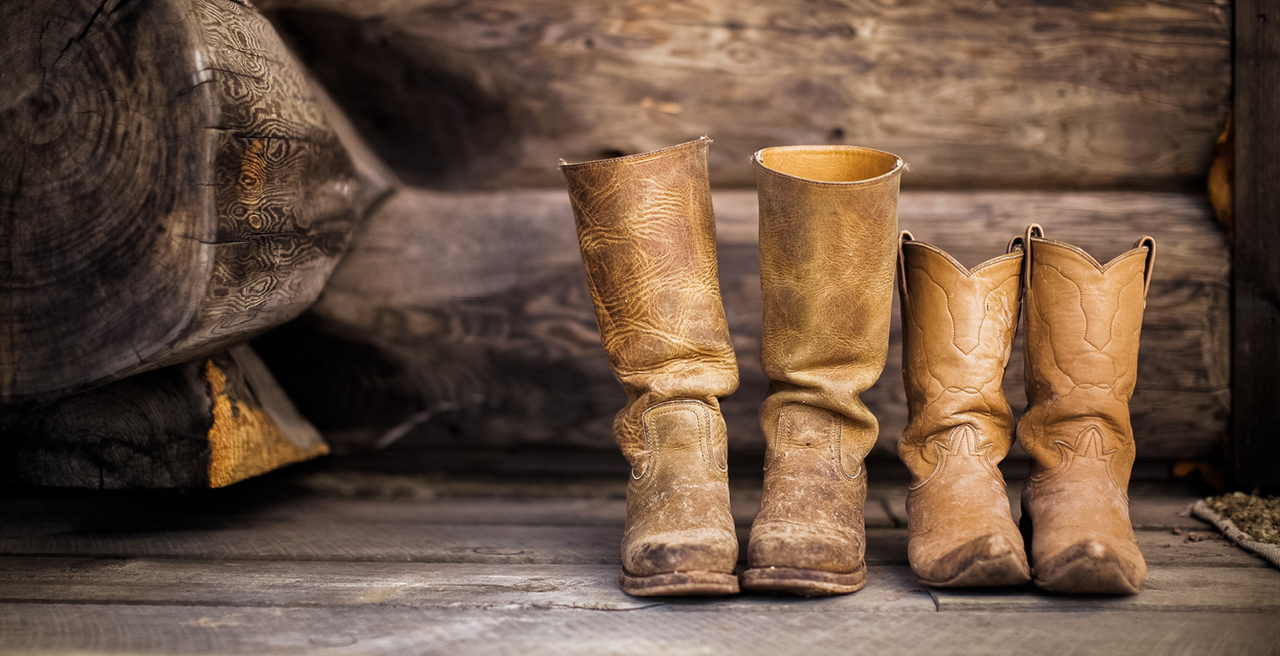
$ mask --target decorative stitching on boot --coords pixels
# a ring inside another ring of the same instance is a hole
[[[704,418],[709,423],[710,408],[703,402],[691,400],[676,400],[656,404],[645,411],[642,416],[646,448],[650,454],[645,470],[640,476],[636,476],[633,468],[631,476],[633,480],[640,480],[657,465],[659,454],[659,446],[651,434],[653,420],[663,416],[680,412],[687,412],[693,415],[697,426],[699,446],[705,460],[717,471],[724,471],[716,465],[708,447],[710,427],[706,426],[704,431]]]
[[[1078,460],[1083,461],[1087,460],[1103,462],[1108,478],[1112,486],[1128,500],[1127,490],[1121,490],[1114,477],[1112,464],[1118,449],[1104,450],[1104,437],[1102,431],[1096,426],[1091,425],[1081,432],[1073,446],[1061,440],[1054,440],[1061,453],[1061,460],[1057,468],[1031,477],[1030,482],[1038,484],[1050,481],[1062,475]]]
[[[924,487],[942,473],[952,457],[969,457],[980,458],[983,465],[997,480],[1003,481],[1003,477],[991,462],[987,452],[995,446],[993,442],[979,443],[979,430],[967,423],[955,427],[950,432],[945,444],[940,440],[932,442],[936,457],[936,463],[933,472],[921,482],[908,488],[913,491]]]

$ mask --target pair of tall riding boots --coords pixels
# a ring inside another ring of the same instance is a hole
[[[902,301],[905,381],[911,416],[899,452],[914,476],[908,499],[910,564],[920,580],[935,586],[1010,585],[1034,578],[1041,587],[1066,592],[1136,593],[1146,573],[1128,518],[1126,486],[1135,451],[1127,405],[1135,383],[1139,331],[1155,245],[1148,237],[1104,267],[1078,248],[1044,238],[1036,225],[1011,242],[1007,253],[968,271],[942,250],[897,232],[897,202],[902,160],[882,151],[844,146],[767,148],[756,153],[763,315],[762,362],[771,387],[759,414],[767,445],[762,506],[751,528],[742,588],[812,595],[851,593],[866,583],[863,508],[867,490],[863,461],[878,436],[877,420],[858,398],[877,380],[886,360],[896,259]],[[718,288],[714,222],[707,173],[708,138],[649,153],[563,166],[603,345],[629,401],[613,422],[616,440],[631,465],[620,583],[632,595],[732,594],[739,590],[738,548],[727,483],[727,438],[718,402],[738,387],[736,361]],[[1023,529],[1030,534],[1030,566],[997,465],[1012,445],[1012,414],[1000,388],[1021,308],[1025,312],[1027,410],[1017,434],[1035,464],[1023,492]]]

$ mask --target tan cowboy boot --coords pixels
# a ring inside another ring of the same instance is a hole
[[[707,172],[707,151],[711,141],[705,138],[646,154],[561,166],[567,182],[597,321],[613,372],[627,393],[628,402],[615,418],[613,434],[633,469],[628,487],[620,582],[625,593],[641,596],[731,594],[739,590],[734,572],[738,550],[727,481],[727,439],[718,400],[737,389],[738,373],[718,286],[714,223]]]
[[[1030,534],[1030,557],[1035,583],[1048,590],[1072,593],[1135,593],[1141,589],[1146,569],[1130,523],[1126,490],[1135,453],[1128,404],[1136,383],[1140,328],[1154,259],[1154,239],[1142,236],[1132,249],[1103,266],[1076,246],[1043,238],[1041,229],[1033,225],[1027,230],[1024,280],[1027,411],[1018,424],[1018,440],[1033,459],[1032,474],[1022,493],[1024,530]]]
[[[762,507],[751,528],[744,588],[783,591],[806,596],[854,592],[866,583],[863,507],[867,488],[862,461],[878,437],[878,422],[858,397],[878,379],[887,356],[897,230],[897,202],[902,160],[891,154],[866,148],[827,146],[770,148],[755,153],[759,199],[763,308],[762,364],[770,382],[770,393],[759,413],[767,447]]]
[[[1004,480],[996,466],[1010,450],[1013,439],[1012,412],[1001,387],[1018,321],[1023,260],[1021,243],[1010,243],[1009,253],[967,270],[941,249],[912,239],[905,231],[900,238],[899,277],[903,332],[903,372],[910,420],[899,442],[899,455],[913,474],[908,496],[909,561],[915,574],[927,585],[945,587],[1017,585],[1031,580],[1023,540],[1013,520]]]

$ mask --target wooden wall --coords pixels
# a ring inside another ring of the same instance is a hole
[[[303,319],[259,340],[258,349],[299,406],[341,451],[398,440],[395,446],[551,444],[609,448],[611,418],[624,399],[600,350],[556,159],[580,160],[644,151],[708,133],[714,140],[711,165],[720,237],[721,281],[742,372],[742,389],[725,403],[732,439],[741,447],[761,447],[755,413],[766,387],[758,362],[760,309],[755,204],[747,155],[763,145],[847,142],[886,148],[908,160],[899,224],[973,265],[999,252],[1031,220],[1104,259],[1126,250],[1141,233],[1157,237],[1160,253],[1145,322],[1139,388],[1132,407],[1141,458],[1210,460],[1219,457],[1229,409],[1229,251],[1200,189],[1230,104],[1230,15],[1228,2],[1150,1],[808,3],[724,2],[652,3],[263,0],[265,11],[350,117],[359,138],[406,183],[373,212],[315,308]],[[886,374],[866,398],[883,423],[878,451],[889,454],[905,420],[896,326]],[[1020,355],[1015,354],[1007,385],[1014,407],[1022,405]]]
[[[1228,0],[919,0],[824,2],[793,0],[721,0],[589,2],[578,0],[262,0],[261,5],[350,114],[378,152],[411,183],[457,188],[557,187],[563,184],[554,164],[650,150],[707,134],[718,142],[711,155],[713,185],[754,185],[747,159],[758,148],[779,144],[846,143],[884,148],[902,155],[915,170],[904,182],[913,187],[1177,187],[1204,177],[1230,100],[1230,4]]]

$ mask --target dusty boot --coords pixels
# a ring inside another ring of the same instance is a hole
[[[627,393],[628,402],[615,418],[613,434],[632,467],[627,496],[627,515],[622,547],[621,587],[629,594],[642,596],[733,594],[739,590],[734,572],[738,549],[728,490],[726,432],[718,400],[736,390],[738,373],[718,286],[714,223],[707,172],[707,151],[711,141],[705,138],[650,153],[563,166],[599,329],[613,372]]]
[[[1146,569],[1130,523],[1126,490],[1136,450],[1127,406],[1135,387],[1141,324],[1154,257],[1154,239],[1141,237],[1134,248],[1102,266],[1078,247],[1042,238],[1039,226],[1032,226],[1027,231],[1024,279],[1027,411],[1018,424],[1018,440],[1033,459],[1032,475],[1022,491],[1023,529],[1030,534],[1030,557],[1035,583],[1044,589],[1070,593],[1135,593],[1141,589]]]
[[[897,232],[897,201],[902,161],[892,154],[864,148],[829,146],[769,148],[755,154],[758,181],[763,305],[762,361],[771,390],[759,413],[767,447],[762,507],[752,526],[743,584],[747,589],[781,591],[807,596],[854,592],[866,583],[863,507],[867,490],[863,461],[878,436],[878,422],[858,397],[878,379],[887,356]]]
[[[1021,242],[1011,244],[1009,253],[967,270],[943,250],[913,239],[904,231],[899,254],[903,340],[903,372],[910,419],[899,443],[899,454],[914,478],[908,493],[909,561],[915,574],[927,585],[944,587],[1017,585],[1031,580],[1023,540],[1013,520],[1004,480],[996,466],[1010,450],[1013,439],[1012,412],[1001,387],[1018,321],[1023,261]]]

